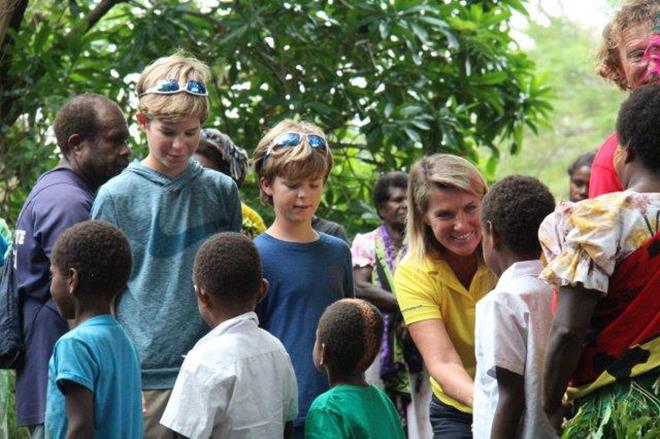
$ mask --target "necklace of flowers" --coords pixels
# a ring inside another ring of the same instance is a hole
[[[407,250],[407,245],[404,243],[401,244],[398,253],[395,245],[393,240],[390,235],[386,225],[383,223],[380,227],[380,234],[383,244],[385,252],[385,257],[387,265],[390,271],[394,273],[397,263],[405,254]]]

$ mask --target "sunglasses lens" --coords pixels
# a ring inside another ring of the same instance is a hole
[[[200,82],[193,80],[189,80],[186,87],[187,91],[191,93],[196,94],[205,95],[207,92],[204,85]]]
[[[156,89],[161,92],[174,92],[179,90],[179,85],[177,81],[173,79],[164,79],[157,82]]]
[[[290,147],[297,146],[300,142],[301,138],[299,133],[287,133],[278,139],[274,146],[283,147]]]
[[[317,135],[311,134],[307,136],[308,142],[311,147],[314,148],[326,149],[327,145],[324,139]]]

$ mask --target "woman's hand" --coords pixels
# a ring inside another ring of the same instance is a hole
[[[447,333],[443,320],[439,319],[433,319],[412,323],[408,328],[411,336],[422,356],[428,372],[442,388],[445,394],[466,406],[471,407],[473,403],[474,382],[465,370],[464,366]]]

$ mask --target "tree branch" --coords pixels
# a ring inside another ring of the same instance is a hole
[[[24,15],[28,2],[27,0],[0,0],[0,60],[6,60],[5,54],[6,48],[13,43],[13,38],[10,36],[5,39],[7,29],[13,29],[14,31],[18,31]]]
[[[129,0],[103,0],[99,2],[95,8],[89,12],[85,18],[86,26],[84,30],[85,33],[91,29],[96,23],[102,19],[104,15],[108,13],[114,6],[120,3],[124,3]]]

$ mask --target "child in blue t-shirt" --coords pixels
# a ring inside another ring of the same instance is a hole
[[[305,437],[309,439],[333,438],[356,439],[401,439],[405,437],[399,415],[389,397],[377,387],[368,385],[363,374],[373,361],[379,349],[383,333],[383,319],[377,308],[364,300],[356,299],[343,299],[329,306],[319,321],[313,355],[313,361],[316,367],[327,375],[331,389],[316,398],[308,412],[305,427]]]
[[[61,317],[75,321],[75,327],[56,342],[49,365],[45,428],[47,437],[55,439],[68,437],[127,438],[141,438],[143,433],[140,368],[137,351],[125,332],[111,314],[112,303],[125,286],[131,270],[131,253],[127,239],[120,230],[103,221],[85,221],[68,229],[59,236],[52,251],[51,262],[52,279],[50,290]]]
[[[350,249],[344,241],[312,229],[312,220],[319,205],[325,183],[332,167],[332,157],[324,134],[318,127],[310,123],[284,120],[271,129],[261,140],[256,148],[253,161],[260,185],[261,199],[275,208],[275,220],[265,233],[254,239],[262,260],[264,275],[270,285],[270,293],[256,308],[262,327],[281,340],[291,357],[299,388],[299,414],[294,423],[294,437],[303,437],[305,416],[313,399],[328,389],[326,378],[314,368],[311,358],[316,327],[322,313],[327,306],[340,299],[354,296]]]

